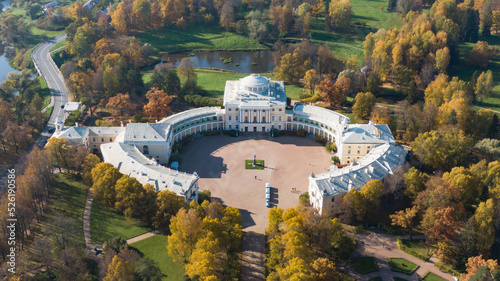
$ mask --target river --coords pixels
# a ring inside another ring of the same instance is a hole
[[[8,73],[13,71],[16,72],[18,71],[16,70],[9,65],[9,61],[15,56],[15,49],[11,47],[8,47],[6,43],[2,42],[0,42],[0,83],[4,81],[5,80]],[[1,2],[3,6],[2,12],[9,8],[11,4],[11,0],[6,0]]]
[[[169,62],[176,66],[178,66],[183,58],[187,57],[194,62],[195,67],[205,67],[222,69],[245,73],[261,73],[273,71],[274,67],[272,56],[272,51],[240,51],[236,52],[222,51],[218,51],[214,52],[204,52],[186,53],[168,54]],[[230,58],[231,63],[227,63]],[[223,62],[225,58],[226,63]]]

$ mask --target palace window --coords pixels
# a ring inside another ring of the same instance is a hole
[[[275,116],[273,114],[271,117],[271,121],[275,121]]]
[[[228,120],[231,121],[232,120],[232,116],[230,115],[229,114]]]
[[[233,129],[232,128],[232,125],[230,123],[229,125],[229,130]]]
[[[278,127],[279,130],[283,129],[282,128],[281,124],[279,124]]]
[[[280,116],[282,115],[278,116],[278,121],[282,121],[282,116]]]
[[[236,122],[237,121],[239,121],[239,116],[237,114],[235,117]]]
[[[143,154],[147,154],[145,155],[149,154],[149,149],[147,145],[144,145],[143,148]]]

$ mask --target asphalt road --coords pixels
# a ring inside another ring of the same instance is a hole
[[[70,94],[65,84],[63,76],[50,56],[50,50],[52,46],[65,39],[66,35],[65,34],[50,39],[36,47],[31,53],[31,56],[38,74],[44,78],[51,93],[51,103],[54,107],[50,117],[42,133],[35,139],[34,143],[16,162],[11,168],[16,169],[16,174],[19,176],[23,169],[23,167],[29,153],[33,147],[35,145],[41,148],[45,145],[52,134],[48,132],[55,128],[54,124],[57,118],[61,118],[64,122],[64,110],[60,107],[70,100]],[[7,168],[3,171],[0,171],[0,191],[6,186],[6,180]]]

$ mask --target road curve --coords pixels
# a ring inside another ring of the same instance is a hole
[[[28,149],[23,154],[10,169],[15,169],[18,176],[23,172],[22,169],[29,153],[35,145],[41,148],[45,145],[52,134],[48,131],[54,128],[55,119],[60,118],[64,121],[64,112],[61,106],[65,104],[70,98],[70,94],[65,84],[64,79],[60,71],[50,56],[50,51],[51,47],[66,38],[66,34],[49,39],[32,50],[31,55],[36,70],[40,76],[42,76],[51,92],[51,103],[54,107],[50,117],[43,131],[35,140],[32,146]],[[6,181],[7,169],[0,171],[0,192],[6,185]]]
[[[54,107],[50,117],[45,128],[45,132],[54,127],[54,124],[57,118],[59,118],[64,121],[64,110],[60,107],[70,100],[70,95],[65,83],[62,74],[50,56],[50,50],[54,45],[67,38],[65,34],[52,38],[36,47],[36,48],[32,50],[31,55],[36,70],[40,76],[42,76],[51,92],[51,103]]]

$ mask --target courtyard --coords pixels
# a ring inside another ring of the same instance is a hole
[[[275,138],[271,138],[264,134],[256,133],[238,137],[233,137],[218,135],[196,139],[184,146],[181,156],[181,161],[179,170],[191,173],[196,171],[200,177],[199,182],[200,190],[210,190],[213,198],[218,199],[223,205],[237,207],[242,215],[244,235],[242,248],[242,280],[265,280],[264,257],[265,239],[264,235],[267,225],[269,208],[266,207],[265,186],[268,181],[271,186],[271,204],[284,209],[295,207],[299,202],[299,195],[308,191],[308,176],[313,172],[317,174],[327,171],[331,164],[331,156],[324,148],[311,138],[286,136]],[[264,169],[245,169],[245,160],[253,159],[255,154],[258,160],[264,160]],[[296,189],[293,193],[292,188]]]
[[[181,162],[179,170],[190,173],[197,171],[200,178],[199,183],[200,190],[210,190],[213,197],[219,200],[222,204],[239,208],[242,214],[244,230],[263,233],[267,225],[267,215],[269,210],[266,206],[265,191],[265,185],[268,181],[271,185],[272,197],[271,201],[272,205],[283,209],[295,207],[299,202],[299,195],[308,191],[308,176],[313,172],[317,174],[327,171],[331,164],[331,155],[313,139],[300,137],[284,137],[272,138],[260,134],[236,137],[220,136],[204,137],[194,140],[185,146],[181,155]],[[245,160],[253,158],[255,154],[258,159],[264,160],[264,169],[245,169]],[[292,188],[297,188],[293,193]]]

